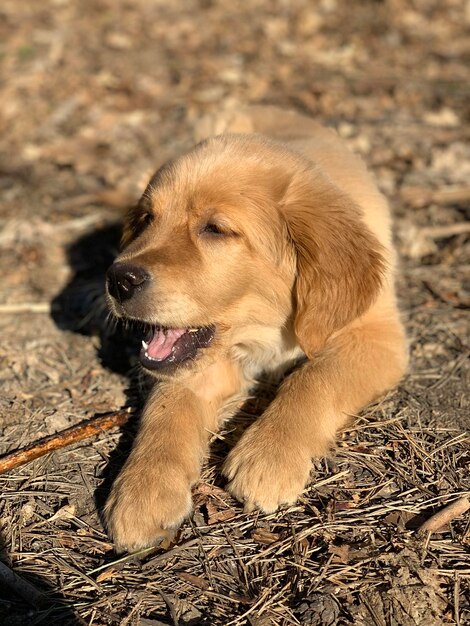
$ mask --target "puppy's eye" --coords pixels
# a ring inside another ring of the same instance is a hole
[[[207,222],[209,223],[204,224],[201,229],[200,232],[202,234],[206,234],[210,235],[221,236],[225,234],[218,225],[212,222]]]
[[[147,212],[143,214],[141,220],[143,225],[147,226],[148,225],[153,222],[154,217],[153,214]]]

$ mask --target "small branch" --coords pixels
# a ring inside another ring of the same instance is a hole
[[[432,226],[419,228],[413,224],[408,224],[401,229],[401,235],[403,242],[403,252],[412,258],[420,258],[426,255],[434,253],[438,250],[435,241],[437,240],[470,233],[470,222],[460,222],[458,223],[440,226]]]
[[[430,204],[434,204],[445,205],[467,203],[470,199],[470,186],[464,186],[460,187],[454,186],[450,186],[435,190],[424,187],[406,187],[402,189],[402,197],[406,202],[415,208],[421,208]]]
[[[95,228],[108,227],[119,223],[119,217],[114,210],[108,211],[98,211],[91,214],[51,224],[50,222],[37,218],[31,218],[27,220],[13,218],[5,221],[0,232],[0,247],[6,247],[14,245],[19,242],[26,243],[37,241],[43,241],[51,236],[68,239],[72,235],[77,232],[85,232],[90,229]]]
[[[19,467],[51,452],[64,447],[74,444],[110,429],[125,424],[128,420],[130,416],[130,410],[125,409],[113,412],[84,421],[77,425],[53,435],[46,437],[22,449],[12,452],[0,457],[0,475],[15,468]]]
[[[436,532],[441,528],[457,517],[463,514],[470,509],[470,502],[469,498],[465,496],[456,500],[433,515],[420,526],[417,532],[418,536],[424,536],[428,533],[432,533]]]
[[[49,314],[51,311],[51,304],[48,302],[39,302],[35,303],[24,303],[0,304],[0,314],[13,314],[26,312],[31,313],[45,313]]]
[[[461,222],[444,226],[425,227],[421,229],[421,233],[425,236],[434,239],[440,239],[462,234],[470,233],[470,222]]]
[[[70,198],[61,202],[61,208],[73,209],[74,208],[80,208],[87,205],[102,205],[123,210],[133,206],[137,200],[137,193],[132,193],[128,188],[109,189],[91,193],[86,193],[76,196]]]

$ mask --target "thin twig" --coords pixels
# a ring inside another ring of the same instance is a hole
[[[470,233],[470,222],[461,222],[457,223],[440,226],[432,226],[419,228],[414,225],[408,224],[406,231],[402,228],[402,235],[404,250],[409,257],[414,258],[420,258],[426,255],[434,253],[437,249],[435,241],[437,240]]]
[[[15,468],[19,467],[51,452],[56,450],[76,443],[89,438],[102,432],[118,426],[121,426],[127,422],[130,416],[130,409],[123,409],[86,420],[73,427],[42,439],[22,449],[12,452],[0,457],[0,475]]]
[[[470,502],[469,497],[465,496],[456,500],[439,511],[421,525],[418,530],[418,536],[424,536],[428,533],[434,533],[457,517],[463,514],[470,509]]]
[[[455,576],[454,589],[454,615],[456,626],[460,626],[461,623],[460,618],[460,578],[458,573],[456,572]]]
[[[1,304],[0,307],[0,314],[13,314],[26,312],[31,313],[45,313],[49,314],[51,311],[51,304],[48,302],[40,302],[34,303],[23,303]]]
[[[425,227],[421,229],[421,234],[432,239],[440,239],[462,234],[470,233],[470,222],[459,222],[457,223],[440,226],[435,226]]]
[[[442,205],[466,203],[470,200],[470,186],[450,186],[434,190],[424,187],[407,187],[402,190],[402,195],[406,202],[417,208],[425,206],[432,203]]]

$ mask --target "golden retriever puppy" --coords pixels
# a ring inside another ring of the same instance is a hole
[[[294,503],[308,482],[312,458],[326,455],[349,416],[398,382],[407,365],[407,351],[394,290],[395,259],[387,204],[359,159],[348,150],[335,133],[300,115],[268,107],[254,107],[228,121],[221,129],[229,132],[204,140],[186,154],[162,167],[153,177],[136,208],[130,210],[124,226],[123,251],[110,268],[107,279],[108,296],[114,315],[143,322],[141,364],[160,381],[150,393],[131,454],[114,484],[105,511],[108,527],[118,549],[133,550],[154,544],[169,529],[176,529],[192,510],[191,486],[198,480],[209,438],[263,373],[282,374],[304,356],[304,361],[285,379],[269,408],[249,427],[227,457],[223,470],[231,493],[248,507],[270,512],[287,503]]]

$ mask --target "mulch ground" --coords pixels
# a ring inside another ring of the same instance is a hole
[[[0,381],[0,455],[96,415],[126,406],[139,407],[146,384],[136,369],[132,342],[120,331],[107,328],[102,298],[103,273],[117,251],[121,208],[140,194],[148,178],[160,163],[191,145],[201,119],[212,112],[258,102],[298,109],[336,128],[354,150],[363,155],[391,203],[402,262],[398,290],[410,341],[411,367],[400,387],[359,415],[351,429],[341,434],[334,458],[317,461],[313,481],[297,504],[272,515],[248,514],[224,491],[218,468],[236,433],[258,414],[274,390],[264,386],[215,442],[201,482],[194,488],[195,514],[182,528],[174,544],[133,555],[115,555],[98,515],[110,484],[129,447],[136,420],[92,440],[56,452],[1,476],[0,623],[12,626],[41,624],[263,626],[360,624],[365,626],[466,624],[470,622],[470,524],[468,513],[452,519],[435,533],[419,534],[421,525],[444,506],[470,494],[469,391],[470,225],[470,4],[461,0],[320,1],[136,0],[53,0],[48,2],[3,0],[0,9]]]

